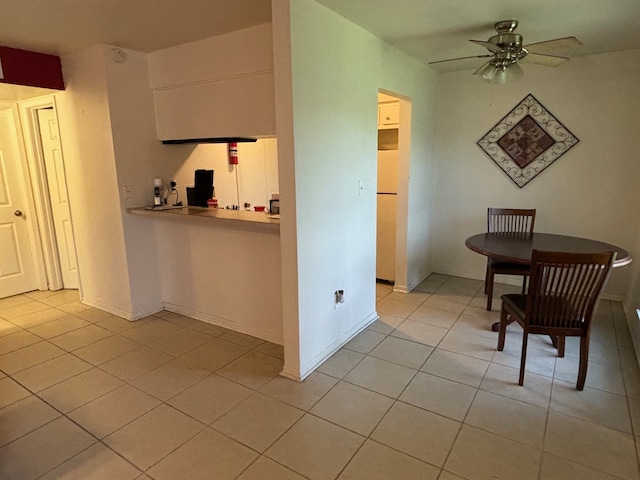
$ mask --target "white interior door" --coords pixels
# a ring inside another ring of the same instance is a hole
[[[31,246],[27,224],[27,216],[21,164],[21,151],[18,144],[17,113],[14,106],[0,105],[0,298],[34,290],[38,288],[36,275],[31,250]]]
[[[56,115],[52,108],[37,110],[48,187],[56,238],[57,249],[64,289],[77,289],[79,285],[76,255],[67,190],[65,173]]]

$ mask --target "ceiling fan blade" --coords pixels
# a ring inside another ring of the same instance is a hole
[[[535,43],[523,46],[529,53],[543,53],[574,48],[583,45],[576,37],[565,37],[552,40]]]
[[[542,54],[533,53],[529,53],[522,59],[518,62],[534,63],[546,66],[555,67],[569,60],[569,58],[557,56]]]
[[[477,44],[486,48],[490,51],[494,53],[497,53],[501,51],[501,48],[492,43],[486,41],[470,40],[469,41],[476,44]]]
[[[477,56],[459,57],[457,58],[442,60],[437,61],[429,62],[430,66],[432,64],[440,64],[442,63],[455,61],[462,60],[472,59],[493,57],[493,55],[479,55]]]

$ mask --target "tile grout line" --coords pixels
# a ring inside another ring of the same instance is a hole
[[[423,367],[428,360],[432,356],[436,349],[440,348],[442,347],[437,346],[435,347],[430,347],[433,348],[433,349],[429,355],[423,362],[421,366],[417,369],[414,369],[415,371],[412,377],[404,388],[397,398],[393,398],[393,402],[382,417],[381,418],[373,429],[372,432],[376,431],[375,430],[379,425],[388,413],[391,408],[398,403],[406,403],[399,400],[399,398],[402,394],[407,389],[410,384],[421,371],[420,369]],[[317,417],[317,415],[312,414],[310,411],[313,407],[314,406],[341,382],[349,383],[351,383],[346,380],[343,379],[348,375],[348,371],[342,378],[338,378],[334,377],[333,378],[337,380],[333,387],[332,387],[324,394],[310,407],[306,410],[300,409],[304,412],[300,418],[303,418],[305,414],[308,414],[313,416],[317,418],[322,418],[322,420],[326,421],[333,424],[345,429],[349,431],[353,431],[347,428],[340,425],[334,423],[321,417]],[[451,447],[449,450],[447,457],[448,458],[459,435],[462,427],[465,423],[464,423],[466,419],[467,418],[471,407],[477,395],[479,390],[481,390],[480,385],[481,385],[482,381],[481,379],[481,383],[476,387],[474,387],[476,391],[475,390],[474,398],[467,409],[467,411],[463,420],[459,422],[461,426],[456,435],[456,437],[453,442]],[[366,439],[370,439],[374,442],[376,441],[374,440],[370,438],[371,433],[365,437],[365,441],[361,444],[342,470],[343,471],[349,464],[357,454],[360,450],[366,441]],[[378,358],[373,355],[370,353],[374,350],[373,349],[367,353],[363,354],[363,356],[354,366],[353,365],[349,371],[350,372],[354,369],[368,356],[372,358]],[[548,423],[549,419],[549,415],[551,411],[551,407],[550,400],[547,405],[547,411],[545,419],[545,423],[544,436],[546,437]],[[554,363],[554,367],[553,376],[551,377],[552,383],[550,393],[550,399],[553,393],[555,374],[555,370],[557,367],[557,363]],[[625,396],[627,396],[627,404],[629,407],[629,403],[630,399],[626,394],[626,386],[627,382],[626,377],[623,377],[623,379],[625,387]],[[211,428],[215,429],[215,428],[209,425],[204,424],[204,423],[197,420],[197,419],[193,419],[206,426],[201,430],[199,431],[201,432],[208,427]],[[538,475],[540,478],[542,465],[542,460],[540,460],[538,467]],[[247,352],[239,357],[237,358],[240,358],[250,352],[253,351],[258,348],[258,346],[254,346]],[[160,399],[157,400],[160,400],[160,405],[154,407],[154,409],[159,407],[163,403],[168,405],[170,407],[176,409],[164,401]],[[386,334],[384,334],[384,339],[389,338],[393,330],[390,332]],[[260,389],[256,390],[252,388],[253,391],[251,395],[255,395],[256,393],[260,393]],[[436,467],[439,468],[441,472],[444,471],[444,466],[446,463],[447,459],[445,459],[445,463],[444,461],[443,467]],[[483,379],[487,376],[488,369],[485,369],[482,379]],[[617,352],[619,358],[621,354],[619,347],[617,345]],[[274,441],[271,445],[275,444],[284,434],[283,434]],[[431,413],[435,413],[436,412],[430,412],[430,411],[417,406],[414,407],[427,411]],[[257,452],[259,454],[256,460],[261,456],[265,456],[263,453]],[[451,331],[451,329],[455,323],[455,321],[448,329],[448,331]],[[127,382],[123,382],[125,383],[137,389],[138,388],[132,385]],[[523,400],[519,400],[504,396],[506,397],[504,398],[509,398],[512,400],[521,401]],[[544,454],[544,439],[543,442],[543,447],[541,450]],[[418,459],[420,461],[427,464],[432,465],[422,460]],[[102,443],[104,445],[103,441],[99,439],[98,438],[98,442]],[[150,348],[154,347],[150,347],[146,344],[142,344],[140,345],[146,346]],[[7,375],[7,376],[13,380],[13,378],[11,375]],[[95,368],[101,369],[99,368],[101,367],[92,365]],[[464,309],[463,312],[459,315],[458,320],[460,316],[464,314]],[[632,436],[634,436],[634,440],[635,440],[635,436],[633,434],[634,430],[632,430]],[[173,357],[173,355],[169,355],[175,359],[176,358],[181,358],[179,357]],[[215,374],[215,372],[210,372],[210,375]],[[33,395],[38,396],[36,397],[40,398],[37,394],[33,393]],[[293,424],[297,424],[300,419],[299,419]],[[493,363],[493,361],[488,361],[489,364]],[[380,359],[379,360],[388,361],[390,360]],[[396,365],[401,365],[405,367],[406,367],[406,365],[398,364]],[[356,385],[360,388],[365,388],[358,385]],[[498,434],[497,434],[493,433],[494,435],[503,436]],[[514,441],[520,444],[520,442],[513,440],[511,441]],[[227,379],[233,382],[234,380],[231,379]],[[62,415],[66,417],[66,414],[60,414]],[[408,455],[407,453],[401,452],[401,453]],[[586,469],[591,467],[587,467],[583,465]],[[503,437],[504,438],[511,440],[507,437]],[[57,411],[58,411],[54,406],[53,408]],[[238,442],[237,440],[233,439],[231,439],[237,442]],[[392,447],[387,447],[394,450]],[[44,339],[43,341],[49,341],[45,339]],[[397,364],[394,362],[389,362],[395,364]],[[79,375],[84,372],[80,372],[82,373],[76,374]],[[375,393],[380,394],[379,392],[375,392]],[[450,418],[448,417],[444,417],[443,415],[444,419],[445,418]],[[450,380],[454,382],[456,381],[454,380]],[[590,423],[592,422],[588,421],[586,422]],[[594,425],[599,425],[600,427],[599,423]],[[220,433],[224,435],[224,433],[220,432]],[[289,468],[286,465],[284,467]],[[476,358],[474,357],[468,357],[471,358]],[[468,304],[467,306],[467,307],[471,304]],[[383,339],[380,343],[384,341]],[[440,349],[444,351],[446,350],[442,349]],[[30,393],[31,391],[27,389]],[[181,447],[175,447],[177,448],[175,449],[179,448]],[[166,455],[169,456],[170,453]],[[447,378],[445,377],[440,377],[443,378]],[[442,416],[441,415],[436,413],[436,414]],[[185,328],[187,327],[183,327],[183,329]],[[68,352],[66,353],[70,353],[72,352]],[[156,368],[160,368],[162,367],[158,367]],[[463,384],[461,385],[465,385],[467,384]],[[48,404],[46,401],[44,402]],[[175,409],[179,411],[181,410]],[[293,427],[293,426],[289,428],[289,429]],[[198,434],[196,432],[196,434],[194,436]],[[377,442],[375,443],[379,443],[381,442]],[[396,450],[397,451],[401,451],[400,450]],[[138,469],[139,470],[137,466],[136,469]],[[438,346],[440,343],[439,341]],[[235,361],[234,359],[232,362]],[[224,365],[223,367],[220,368],[224,368]],[[373,393],[373,390],[369,390],[372,391]],[[152,410],[149,411],[153,411],[153,408]],[[357,435],[357,432],[353,432],[356,433]],[[180,445],[184,445],[184,442],[183,444]],[[269,459],[272,460],[273,462],[273,459]],[[57,468],[57,465],[56,467],[53,468]],[[145,414],[140,415],[141,416]],[[165,457],[162,458],[166,458],[166,456]],[[380,333],[382,332],[377,332]],[[114,335],[116,334],[115,332]],[[398,337],[393,337],[396,338]],[[458,352],[453,352],[456,353]],[[499,365],[501,364],[496,364]],[[72,378],[74,377],[69,377]],[[62,382],[57,382],[60,383]],[[393,397],[388,397],[391,398]],[[285,403],[287,402],[282,402]],[[185,412],[180,412],[183,413]],[[476,428],[478,427],[473,427]],[[607,428],[609,427],[604,427]],[[232,437],[227,437],[230,438]],[[269,458],[271,457],[266,457]],[[66,459],[65,462],[67,461]]]
[[[7,374],[7,376],[17,383],[26,390],[52,408],[61,415],[52,420],[53,421],[61,417],[65,418],[93,437],[96,441],[84,449],[68,459],[65,460],[59,464],[54,466],[50,471],[43,474],[45,475],[56,468],[80,454],[89,448],[97,443],[101,444],[125,460],[143,474],[144,473],[154,466],[153,465],[146,469],[142,469],[131,462],[124,457],[119,453],[113,449],[101,439],[97,437],[81,425],[76,422],[66,414],[61,411],[53,405],[52,405],[43,398],[38,395],[38,393],[34,392],[19,382],[11,375]],[[168,456],[183,445],[189,441],[194,437],[203,431],[207,428],[211,428],[215,430],[212,426],[208,425],[197,419],[177,409],[168,403],[164,400],[155,397],[160,403],[148,411],[143,413],[137,417],[126,423],[122,425],[118,428],[104,437],[105,438],[113,434],[142,417],[143,416],[158,408],[163,404],[172,409],[178,412],[187,416],[203,426],[204,427],[194,434],[194,435],[178,446],[170,452],[157,462],[154,465],[158,463]],[[67,353],[82,361],[91,365],[91,368],[95,368],[110,375],[112,374],[99,367],[103,364],[97,365],[95,365],[75,355],[71,352],[61,349],[66,352],[52,359],[46,360],[26,369],[20,370],[22,371],[26,370],[35,366],[42,364],[59,357]],[[261,343],[250,347],[250,349],[239,357],[235,358],[231,360],[226,364],[220,367],[218,370],[222,369],[226,366],[252,351],[259,351],[256,349],[265,343],[263,342]],[[114,377],[121,381],[125,384],[147,395],[153,396],[146,392],[145,392],[129,382],[131,381],[127,381]],[[78,376],[87,371],[86,369],[84,372],[81,372],[57,383],[46,388],[49,388],[64,382],[65,381]],[[109,393],[114,390],[111,390],[110,392],[106,392],[98,397],[78,407],[71,411],[74,411],[78,408],[80,408],[88,403],[104,396]],[[145,346],[152,348],[145,344],[139,342],[133,339],[129,339],[134,341],[140,345],[135,350]],[[31,431],[24,434],[20,438],[52,422],[48,422]],[[122,336],[117,332],[109,331],[113,334],[110,336]],[[279,357],[271,355],[268,353],[260,352],[265,355],[270,356],[274,358],[279,358]],[[218,432],[236,442],[236,440],[228,436],[222,432]],[[50,343],[48,338],[41,341]],[[179,326],[182,327],[178,330],[183,330],[188,327]],[[175,357],[172,355],[170,355],[174,360],[181,357]],[[123,353],[116,358],[130,352],[131,351]],[[227,379],[234,383],[239,384],[231,379]],[[166,334],[166,336],[170,335],[176,331]],[[216,372],[209,372],[209,376]],[[252,394],[252,395],[258,392],[256,389]],[[249,347],[249,346],[241,344],[242,346]],[[18,439],[13,439],[11,443]],[[159,368],[163,365],[161,365],[156,368]],[[230,343],[239,344],[234,342]],[[256,452],[259,453],[261,456],[261,452]],[[211,338],[217,338],[216,336]],[[170,397],[168,400],[174,397]],[[108,361],[103,363],[107,363]],[[173,395],[175,396],[179,394]]]
[[[38,392],[34,392],[14,378],[9,376],[14,382],[18,383],[21,387],[30,392],[31,395],[37,398],[44,403],[57,412],[59,416],[45,423],[17,438],[13,440],[6,445],[1,448],[3,448],[18,440],[59,419],[64,418],[96,440],[85,448],[75,454],[52,467],[51,469],[39,476],[41,477],[51,472],[63,464],[73,459],[98,443],[103,445],[142,473],[145,472],[135,465],[119,453],[106,444],[99,438],[67,415],[45,399],[38,395]]]

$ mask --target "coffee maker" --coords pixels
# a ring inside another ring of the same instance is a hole
[[[195,171],[195,176],[194,187],[187,187],[187,200],[189,206],[194,206],[207,207],[207,200],[213,198],[214,188],[213,186],[214,170],[209,170],[200,169]]]
[[[162,192],[163,182],[162,178],[155,178],[154,181],[154,195],[153,206],[161,206],[162,204]]]

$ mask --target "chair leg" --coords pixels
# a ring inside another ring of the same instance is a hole
[[[557,357],[562,358],[564,358],[565,354],[565,338],[564,336],[561,336],[557,337]]]
[[[487,311],[491,311],[492,309],[492,302],[493,288],[494,276],[493,271],[490,267],[489,270],[487,277],[487,280],[485,284],[486,285],[487,303],[487,308],[486,306]]]
[[[587,369],[588,363],[589,341],[589,336],[581,336],[580,339],[580,351],[579,368],[577,384],[576,386],[577,390],[582,391],[584,387],[586,379]]]
[[[507,319],[508,315],[503,305],[501,312],[501,316],[499,326],[498,344],[497,349],[499,351],[503,351],[505,342],[506,334],[506,328],[508,324]]]
[[[527,282],[527,276],[525,275],[523,275],[523,282],[521,294],[523,294],[523,296],[526,292]]]
[[[521,362],[519,378],[519,385],[523,387],[524,380],[526,360],[528,333],[525,328],[523,333],[522,348],[521,358]]]

